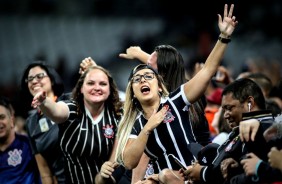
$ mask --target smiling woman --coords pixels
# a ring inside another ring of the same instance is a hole
[[[42,180],[44,182],[52,181],[61,184],[65,184],[64,165],[62,152],[58,149],[59,145],[59,141],[58,137],[59,127],[43,114],[39,111],[35,110],[31,110],[28,117],[26,121],[26,125],[28,136],[29,137],[33,153],[35,156]],[[55,101],[58,101],[66,98],[66,94],[63,94],[64,88],[62,81],[57,72],[51,67],[45,64],[44,62],[39,61],[29,64],[25,69],[21,81],[21,85],[22,91],[24,98],[29,100],[28,105],[30,104],[34,95],[40,91],[45,91],[49,97]]]
[[[124,167],[117,167],[113,157],[115,149],[115,135],[117,130],[117,126],[122,115],[122,103],[119,98],[118,90],[115,82],[109,72],[101,66],[96,65],[90,67],[84,71],[77,82],[72,94],[72,99],[70,100],[55,102],[50,98],[44,90],[37,92],[33,99],[32,106],[38,108],[48,117],[54,122],[59,125],[60,131],[60,146],[65,158],[66,178],[67,183],[79,184],[82,183],[99,183],[104,180],[108,183],[112,183],[112,175],[113,170],[122,174],[124,171]],[[114,181],[118,181],[117,177]]]

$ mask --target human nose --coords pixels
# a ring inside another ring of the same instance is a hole
[[[94,84],[93,86],[94,90],[98,91],[99,89],[100,91],[101,87],[99,84]]]
[[[146,76],[147,75],[141,75],[140,78],[140,82],[144,82],[147,81]]]
[[[228,119],[230,116],[230,111],[226,110],[225,110],[223,115],[224,119]]]

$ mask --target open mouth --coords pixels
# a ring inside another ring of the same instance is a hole
[[[150,92],[150,88],[148,86],[145,86],[141,87],[141,93],[146,94],[148,94]]]

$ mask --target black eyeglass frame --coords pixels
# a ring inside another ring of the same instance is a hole
[[[42,72],[43,73],[39,73],[33,76],[28,76],[25,80],[26,83],[31,82],[35,79],[38,81],[42,79],[43,79],[43,78],[48,76],[46,73]]]
[[[153,72],[146,72],[142,75],[136,74],[138,75],[136,75],[131,78],[132,83],[140,83],[142,79],[142,76],[147,82],[147,80],[151,80],[155,78],[155,73]]]

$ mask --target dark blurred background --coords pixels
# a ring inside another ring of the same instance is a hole
[[[230,71],[234,78],[241,72],[248,70],[248,64],[250,60],[260,63],[262,68],[274,62],[278,71],[277,78],[281,77],[282,45],[282,5],[281,0],[238,0],[230,1],[226,0],[208,1],[160,0],[11,0],[0,0],[0,85],[1,93],[14,99],[19,115],[21,115],[20,101],[17,97],[21,75],[26,65],[35,60],[44,60],[57,69],[65,81],[66,91],[70,91],[74,86],[78,76],[78,68],[82,59],[90,56],[99,64],[110,70],[121,90],[125,90],[130,69],[138,63],[138,61],[128,61],[118,58],[118,54],[125,51],[127,47],[137,45],[150,54],[156,45],[163,44],[171,44],[180,51],[184,58],[188,69],[194,61],[204,62],[218,37],[219,33],[217,25],[217,13],[223,14],[224,3],[235,4],[234,14],[240,23],[232,36],[232,40],[222,62]]]

